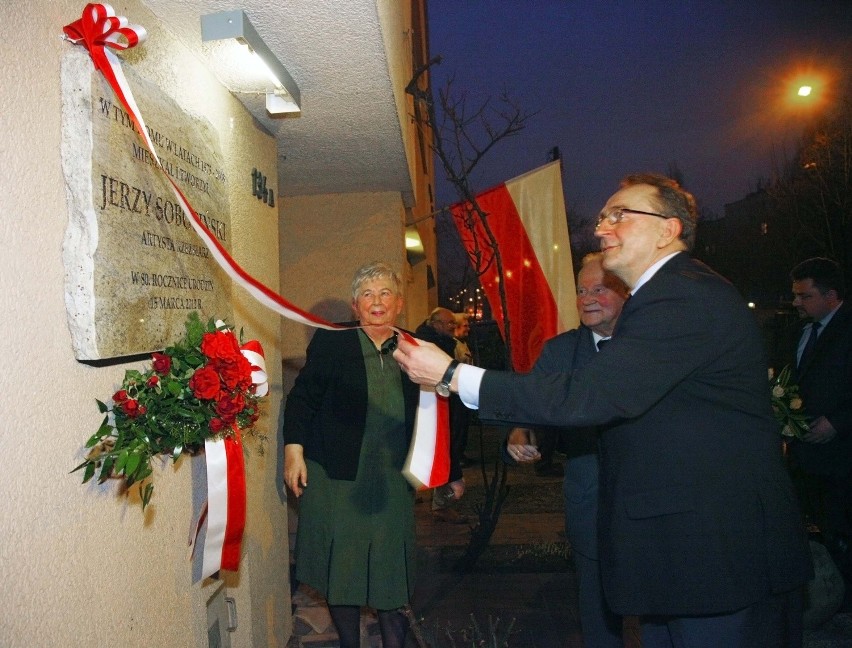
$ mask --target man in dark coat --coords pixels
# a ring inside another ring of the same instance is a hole
[[[805,412],[810,420],[810,432],[802,438],[789,441],[792,461],[813,480],[823,505],[816,520],[828,549],[849,583],[852,573],[850,545],[852,541],[852,307],[844,301],[845,292],[842,271],[836,262],[825,258],[813,258],[800,263],[791,272],[794,305],[806,323],[802,329],[796,353],[794,377],[799,386]]]
[[[582,428],[550,428],[546,430],[558,438],[561,450],[566,454],[563,485],[566,534],[570,543],[577,572],[579,609],[584,644],[589,648],[622,648],[622,620],[610,611],[603,594],[600,573],[597,530],[599,479],[598,430],[594,427]],[[603,270],[601,252],[584,256],[577,278],[577,306],[582,326],[558,335],[546,341],[531,373],[557,373],[580,368],[592,359],[609,341],[627,296],[628,289],[619,278]],[[539,461],[541,455],[539,443],[541,429],[515,428],[508,434],[506,452],[518,462]]]
[[[771,413],[762,340],[751,312],[731,284],[686,253],[694,241],[696,210],[693,197],[663,175],[629,176],[603,208],[596,229],[607,270],[617,274],[632,290],[607,349],[571,374],[519,375],[464,366],[458,369],[436,347],[400,344],[394,356],[418,384],[447,383],[486,420],[568,426],[604,425],[601,441],[599,544],[604,591],[611,609],[618,614],[642,616],[642,648],[681,646],[722,646],[740,648],[801,645],[802,585],[813,576],[807,542],[790,480],[783,463],[778,427]]]

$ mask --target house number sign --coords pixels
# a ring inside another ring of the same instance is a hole
[[[271,207],[275,207],[274,196],[274,190],[270,188],[267,188],[267,177],[255,168],[254,167],[251,174],[252,178],[252,193],[257,199],[262,201]]]

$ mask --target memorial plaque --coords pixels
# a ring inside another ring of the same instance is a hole
[[[69,208],[69,222],[62,253],[66,271],[66,306],[76,358],[83,360],[111,358],[159,350],[183,336],[186,317],[195,309],[204,320],[213,317],[231,320],[231,284],[191,225],[162,171],[168,172],[211,232],[227,250],[231,250],[231,230],[227,184],[218,136],[207,120],[187,113],[157,86],[138,77],[128,65],[123,68],[162,167],[158,167],[130,117],[100,73],[95,71],[86,52],[74,51],[63,58],[62,77],[63,124],[62,156]]]

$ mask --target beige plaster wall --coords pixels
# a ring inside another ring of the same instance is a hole
[[[199,646],[207,644],[205,609],[207,598],[222,585],[218,581],[192,585],[186,544],[191,521],[191,465],[156,467],[153,504],[144,515],[137,501],[120,495],[115,483],[82,486],[79,473],[68,473],[83,457],[82,445],[102,420],[93,399],[108,399],[131,363],[97,368],[74,360],[65,314],[61,252],[67,214],[60,155],[60,60],[72,45],[59,39],[63,25],[78,19],[85,3],[56,0],[25,9],[7,1],[0,5],[0,137],[0,244],[0,335],[4,358],[0,381],[0,494],[0,610],[0,645],[30,647],[100,645],[145,646]],[[137,0],[115,4],[116,12],[149,29],[149,41],[124,56],[126,64],[170,94],[185,110],[204,116],[219,131],[229,178],[235,258],[260,280],[277,290],[279,286],[277,212],[250,196],[250,169],[264,168],[272,187],[277,186],[275,141],[259,130],[242,107]],[[266,348],[272,391],[260,430],[269,436],[265,456],[259,456],[257,442],[247,443],[248,521],[241,572],[227,576],[228,595],[236,597],[240,626],[231,639],[239,646],[284,646],[291,628],[286,537],[286,511],[281,499],[277,425],[281,398],[280,319],[235,288],[234,318],[250,337],[258,337]]]

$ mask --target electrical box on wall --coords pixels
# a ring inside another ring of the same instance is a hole
[[[231,648],[230,633],[234,632],[237,626],[236,607],[235,599],[226,595],[226,589],[223,585],[208,601],[207,608],[208,648]]]

